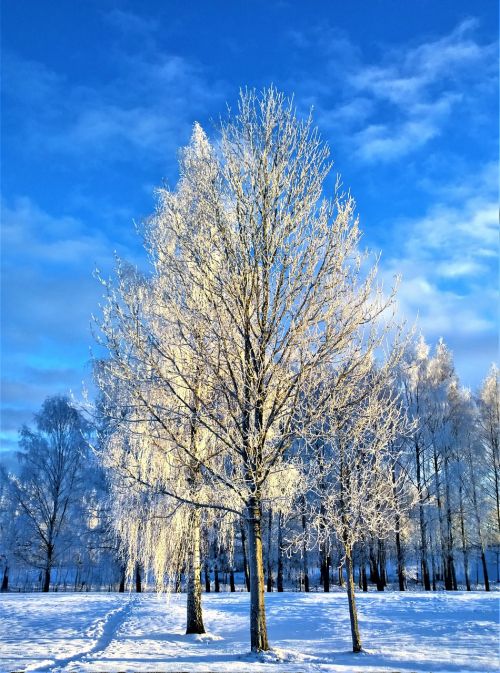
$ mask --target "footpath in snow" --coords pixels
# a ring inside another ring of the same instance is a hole
[[[346,595],[342,593],[321,594],[275,593],[266,595],[269,635],[273,652],[258,658],[249,653],[248,615],[249,599],[248,593],[212,594],[203,596],[205,626],[209,632],[206,636],[185,636],[185,595],[158,596],[151,594],[32,594],[0,595],[0,672],[29,671],[58,673],[99,672],[167,672],[180,671],[234,673],[300,673],[380,673],[384,672],[449,673],[469,672],[486,673],[499,671],[498,639],[499,593],[437,593],[370,593],[357,595],[364,652],[356,656],[350,652],[350,635]]]

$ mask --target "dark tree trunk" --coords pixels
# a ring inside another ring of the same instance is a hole
[[[377,591],[384,591],[386,584],[386,558],[385,545],[384,540],[378,539],[377,562],[378,568],[378,572]]]
[[[395,519],[396,527],[395,538],[397,561],[397,567],[399,590],[401,591],[405,591],[406,585],[405,569],[403,549],[401,541],[401,520],[399,512],[397,510]],[[396,477],[396,472],[394,467],[392,473],[393,493],[395,502],[397,502]]]
[[[321,579],[323,586],[324,592],[330,592],[330,576],[329,572],[330,564],[330,557],[325,550],[322,552],[321,569]]]
[[[283,516],[280,510],[278,513],[278,531],[277,550],[278,554],[277,573],[277,592],[283,592],[284,588],[283,579],[283,533],[282,529],[283,525]]]
[[[229,572],[230,590],[231,592],[235,592],[236,591],[235,586],[235,579],[234,574],[234,570],[231,566],[231,568]]]
[[[368,583],[367,579],[366,566],[364,560],[363,561],[361,569],[362,588],[363,592],[367,592],[368,590]]]
[[[204,566],[205,584],[205,590],[207,594],[211,591],[210,578],[210,573],[208,563],[207,561]]]
[[[241,535],[242,545],[243,561],[245,582],[246,588],[249,593],[250,590],[250,580],[248,562],[247,556],[245,527],[243,523],[241,525]]]
[[[253,652],[269,650],[266,621],[264,591],[264,576],[261,529],[260,501],[255,497],[250,500],[247,510],[249,556],[250,586],[250,632],[251,648]]]
[[[220,583],[217,560],[216,559],[214,566],[214,591],[217,593],[221,592],[220,591]]]
[[[47,555],[46,564],[43,575],[43,581],[42,592],[49,592],[50,588],[51,577],[51,573],[53,558],[54,546],[50,542],[47,547]]]
[[[370,583],[378,585],[380,581],[379,574],[379,570],[376,555],[374,551],[372,542],[370,542],[369,549],[369,555],[370,577]]]
[[[432,574],[432,590],[436,592],[436,587],[437,575],[435,559],[434,552],[431,553]]]
[[[42,591],[45,592],[49,592],[50,587],[51,573],[51,569],[47,567],[44,571],[44,577]]]
[[[181,593],[182,591],[182,570],[179,570],[175,575],[175,587],[174,592],[177,593]]]
[[[273,515],[271,507],[268,514],[268,525],[267,548],[267,592],[272,592],[274,583],[272,571],[272,523]]]
[[[9,567],[6,565],[4,569],[1,588],[0,589],[1,592],[8,592],[9,586]]]
[[[303,511],[301,519],[303,533],[302,554],[302,572],[304,588],[305,593],[310,591],[308,569],[308,563],[307,540],[307,523],[305,511],[305,497],[303,500]]]
[[[428,562],[427,539],[426,526],[423,496],[423,489],[421,471],[421,451],[418,441],[415,446],[416,450],[416,468],[417,488],[419,500],[419,517],[421,541],[421,555],[422,577],[424,588],[427,592],[431,590]]]
[[[191,517],[191,543],[188,555],[187,607],[187,617],[186,634],[201,634],[205,633],[202,611],[201,582],[200,570],[201,562],[201,514],[198,508],[195,508]]]
[[[362,646],[358,623],[356,604],[355,597],[354,578],[352,556],[352,550],[348,547],[346,550],[347,587],[348,600],[349,606],[349,610],[351,629],[353,652],[358,653],[362,651]]]
[[[140,567],[138,563],[136,563],[135,570],[135,578],[136,592],[141,594],[142,590],[142,581],[141,576]]]
[[[481,548],[481,560],[483,572],[483,575],[485,591],[490,591],[490,586],[487,567],[486,557],[484,547],[483,545]]]
[[[397,565],[399,591],[405,591],[406,579],[405,572],[404,557],[401,542],[399,527],[399,515],[397,518],[396,541]]]
[[[119,591],[120,593],[124,593],[125,589],[126,575],[126,567],[123,563],[120,567],[120,574]]]
[[[444,579],[445,590],[452,590],[451,574],[449,573],[448,560],[448,552],[446,542],[446,538],[444,530],[444,525],[443,508],[441,494],[441,485],[439,477],[439,464],[437,452],[435,445],[434,444],[433,457],[435,492],[436,502],[438,515],[439,529],[439,537],[441,549],[441,555]]]

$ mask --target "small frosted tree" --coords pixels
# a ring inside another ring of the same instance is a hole
[[[347,590],[353,651],[360,652],[362,647],[357,615],[354,586],[353,551],[355,544],[373,536],[383,539],[398,529],[398,519],[401,515],[403,480],[396,476],[395,468],[401,453],[395,449],[395,443],[408,428],[408,423],[394,383],[395,367],[401,355],[401,347],[393,350],[384,365],[375,367],[368,356],[364,363],[351,373],[343,386],[330,398],[326,412],[320,424],[311,427],[307,443],[313,454],[305,464],[311,508],[310,512],[311,522],[316,531],[316,538],[321,546],[324,538],[333,534],[342,548],[347,572]],[[322,448],[321,452],[316,451],[319,444]]]
[[[171,405],[156,402],[146,391],[149,385],[174,398],[177,421],[186,428],[193,416],[212,447],[206,456],[195,454],[188,442],[174,442],[184,463],[193,460],[212,494],[206,505],[218,507],[216,493],[228,495],[229,508],[243,516],[247,524],[251,599],[250,636],[252,651],[269,649],[265,615],[261,520],[262,503],[267,483],[281,468],[296,437],[298,422],[315,423],[323,414],[329,400],[374,347],[374,334],[370,329],[387,304],[375,288],[376,266],[365,277],[360,273],[364,257],[357,252],[360,235],[351,196],[342,194],[338,183],[332,200],[323,199],[324,182],[330,169],[329,152],[310,119],[298,121],[291,102],[271,88],[260,96],[251,91],[241,94],[237,113],[222,124],[220,142],[213,147],[197,124],[190,145],[181,155],[181,177],[176,190],[160,189],[157,212],[145,225],[146,240],[153,266],[151,282],[152,299],[144,302],[119,286],[110,291],[101,332],[114,362],[103,382],[118,377],[132,393],[139,416],[147,419],[156,441],[172,441]],[[318,386],[327,369],[329,386]],[[197,505],[196,498],[183,494],[184,499]],[[323,390],[319,399],[313,392]]]
[[[20,432],[20,450],[18,455],[22,468],[19,476],[12,476],[10,481],[12,497],[20,514],[19,525],[25,532],[25,537],[19,541],[18,552],[27,563],[40,568],[43,572],[42,591],[49,592],[52,569],[57,559],[60,544],[69,523],[73,508],[81,496],[82,478],[86,462],[90,428],[81,415],[63,395],[46,398],[39,413],[35,415],[35,431],[24,425]]]

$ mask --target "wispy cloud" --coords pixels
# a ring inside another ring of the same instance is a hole
[[[148,50],[145,44],[143,50],[131,53],[116,45],[110,56],[115,77],[98,87],[67,80],[63,75],[38,62],[24,60],[13,54],[4,54],[3,65],[5,98],[8,104],[8,115],[16,116],[16,127],[22,136],[21,150],[78,157],[84,154],[93,161],[126,160],[137,159],[138,153],[146,152],[157,157],[173,151],[179,144],[179,138],[186,139],[193,120],[209,115],[222,104],[226,96],[223,82],[211,76],[200,63],[192,62],[181,56]],[[136,22],[135,30],[147,30],[140,18],[117,10],[112,14],[114,22],[126,29],[125,22]]]
[[[306,91],[308,100],[315,104],[323,127],[328,128],[353,149],[357,159],[367,163],[394,161],[415,153],[441,134],[456,113],[471,115],[472,110],[478,112],[476,121],[480,122],[481,110],[485,95],[496,96],[496,44],[482,43],[476,35],[478,26],[476,19],[467,19],[445,36],[395,48],[380,44],[378,58],[374,63],[345,35],[332,30],[311,29],[326,59],[321,74],[301,80],[300,86]],[[290,35],[290,40],[299,48],[310,48],[310,35],[306,32]]]
[[[67,215],[56,216],[45,211],[25,197],[10,203],[2,202],[2,352],[10,355],[3,359],[1,384],[3,409],[2,414],[1,444],[3,448],[15,447],[18,429],[21,424],[30,422],[33,413],[49,394],[75,392],[78,396],[82,388],[82,378],[90,379],[90,370],[81,367],[90,357],[89,347],[93,342],[90,325],[91,314],[96,312],[103,290],[92,275],[96,264],[106,273],[111,270],[113,263],[113,248],[117,247],[101,229],[92,230],[77,218]]]
[[[497,249],[497,219],[496,166],[492,163],[465,184],[460,186],[461,197],[457,204],[453,185],[447,190],[441,186],[441,200],[433,204],[424,216],[416,219],[402,218],[393,229],[398,232],[391,254],[383,258],[382,271],[388,277],[402,272],[402,281],[398,297],[401,312],[411,323],[418,314],[418,326],[431,341],[444,336],[457,351],[461,351],[460,362],[463,371],[477,378],[477,372],[471,370],[479,365],[484,373],[490,362],[496,358],[497,330],[497,302],[496,279],[498,272]]]

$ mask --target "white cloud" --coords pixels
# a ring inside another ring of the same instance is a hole
[[[15,446],[16,430],[22,422],[29,422],[33,413],[49,394],[74,392],[78,396],[82,389],[82,379],[91,377],[90,368],[82,369],[90,357],[89,348],[94,342],[91,333],[91,313],[97,313],[103,290],[92,274],[97,263],[107,274],[113,266],[113,244],[101,230],[92,230],[77,218],[65,215],[56,216],[43,210],[29,198],[21,198],[12,203],[2,203],[2,349],[5,355],[2,364],[1,398],[4,409],[2,415],[1,447]]]
[[[467,113],[471,125],[482,120],[484,95],[496,95],[497,66],[496,61],[497,45],[480,42],[476,35],[478,25],[475,19],[466,19],[447,35],[395,48],[380,45],[379,59],[369,62],[345,35],[339,35],[332,29],[315,32],[325,57],[324,72],[302,81],[300,86],[317,109],[321,125],[335,133],[336,142],[344,142],[360,161],[369,163],[394,161],[411,155],[441,134],[448,124],[453,123],[457,114],[462,116]],[[301,41],[306,44],[306,35],[301,33]]]
[[[136,54],[118,50],[114,59],[114,77],[96,87],[67,81],[62,74],[53,71],[42,63],[23,60],[11,54],[6,54],[3,63],[5,95],[9,114],[15,115],[23,136],[19,147],[41,153],[53,152],[76,157],[85,154],[95,161],[114,159],[137,159],[142,151],[157,156],[165,156],[168,152],[173,153],[197,117],[210,114],[215,106],[219,107],[226,95],[223,83],[210,77],[201,65],[189,61],[175,54],[167,54],[146,49]]]
[[[423,218],[399,220],[392,229],[399,234],[392,248],[392,253],[382,259],[381,270],[383,279],[392,278],[395,273],[402,273],[402,280],[398,294],[400,313],[411,323],[418,317],[418,326],[431,342],[443,337],[455,350],[460,371],[467,374],[473,382],[478,382],[492,359],[496,358],[497,328],[497,238],[498,220],[496,196],[496,171],[494,165],[487,165],[484,170],[458,187],[451,185],[448,190],[442,185],[439,191],[440,201],[431,206]]]

